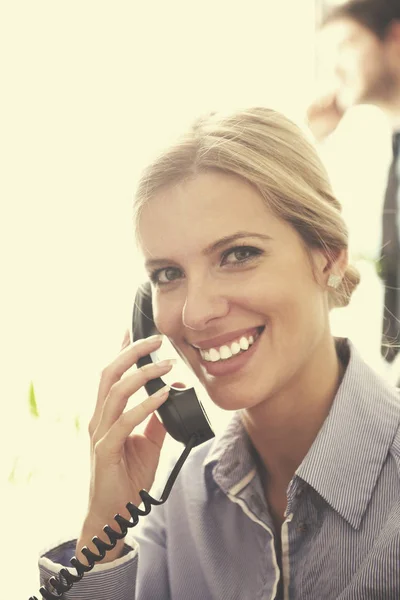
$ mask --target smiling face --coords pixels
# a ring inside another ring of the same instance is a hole
[[[337,100],[340,107],[345,110],[357,104],[368,103],[380,105],[389,101],[397,87],[395,72],[393,68],[393,60],[391,44],[380,40],[375,34],[365,27],[352,19],[338,19],[325,26],[320,33],[320,39],[321,49],[326,56],[331,58],[338,83]]]
[[[205,387],[212,400],[223,409],[234,410],[254,406],[301,378],[330,336],[328,321],[327,293],[317,281],[318,273],[325,277],[326,258],[318,251],[312,251],[314,273],[311,265],[310,256],[297,232],[288,224],[271,213],[254,187],[236,176],[210,171],[166,189],[146,203],[140,216],[139,229],[141,245],[152,282],[154,317],[158,329],[168,337]]]

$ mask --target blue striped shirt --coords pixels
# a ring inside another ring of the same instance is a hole
[[[350,355],[348,366],[327,418],[288,487],[286,519],[280,532],[275,532],[263,491],[250,441],[241,421],[240,412],[236,413],[223,433],[194,450],[184,466],[165,505],[155,508],[132,532],[136,541],[126,545],[126,554],[114,562],[98,565],[65,595],[65,599],[88,600],[237,600],[276,599],[281,592],[284,600],[400,600],[400,406],[396,390],[390,387],[363,362],[351,343],[343,342]],[[40,560],[42,581],[68,563],[74,551],[75,541],[68,541],[47,552]],[[279,533],[282,551],[282,572],[278,567],[274,539]]]

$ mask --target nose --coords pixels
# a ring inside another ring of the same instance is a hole
[[[214,319],[222,318],[228,314],[229,310],[229,303],[227,298],[222,295],[221,291],[215,282],[213,283],[202,280],[192,284],[188,283],[186,298],[182,311],[182,322],[188,329],[200,331],[206,329]]]

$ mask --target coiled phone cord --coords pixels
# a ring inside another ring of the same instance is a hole
[[[98,550],[99,554],[95,554],[86,546],[82,548],[81,552],[87,558],[89,565],[82,564],[75,556],[70,560],[71,565],[76,569],[77,575],[72,574],[67,568],[60,569],[57,577],[52,576],[49,580],[49,582],[57,593],[57,595],[49,591],[43,586],[39,590],[42,597],[46,600],[59,600],[64,592],[69,591],[74,584],[82,579],[84,574],[92,570],[96,562],[101,561],[105,556],[106,552],[114,548],[118,540],[122,539],[126,536],[128,529],[137,525],[140,516],[144,516],[150,513],[151,509],[151,505],[161,505],[167,500],[174,483],[184,463],[193,447],[197,444],[197,435],[193,434],[190,438],[177,462],[171,472],[161,496],[161,500],[155,500],[146,490],[142,490],[138,493],[142,499],[145,506],[143,511],[130,502],[126,506],[133,520],[129,521],[119,514],[115,515],[114,519],[120,527],[120,532],[117,532],[108,525],[104,526],[103,530],[109,539],[109,543],[105,543],[96,536],[92,538],[92,542]],[[38,597],[32,596],[28,600],[38,600]],[[65,580],[64,584],[61,578]]]

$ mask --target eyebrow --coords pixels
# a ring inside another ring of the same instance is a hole
[[[243,231],[239,231],[234,234],[222,237],[218,240],[205,248],[202,252],[203,255],[208,256],[218,250],[222,248],[243,238],[251,237],[260,239],[267,242],[273,240],[269,235],[253,232]],[[145,267],[148,269],[152,267],[168,264],[174,263],[175,261],[171,259],[163,258],[155,258],[153,259],[149,259],[145,261]]]

